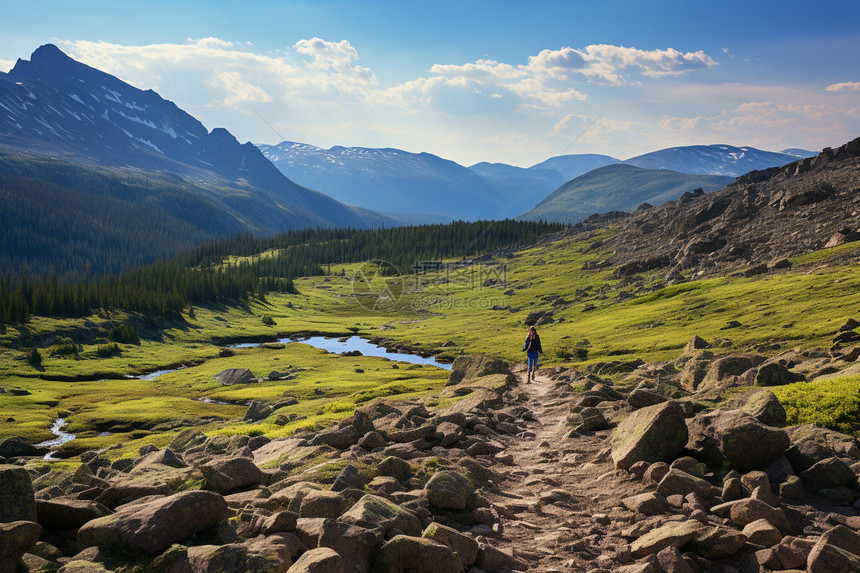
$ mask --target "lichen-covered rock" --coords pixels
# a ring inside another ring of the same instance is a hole
[[[448,546],[428,538],[397,535],[389,541],[383,544],[378,553],[374,569],[380,573],[399,573],[407,571],[411,573],[460,573],[463,569],[463,565],[460,559]]]
[[[746,401],[740,409],[762,423],[769,426],[781,427],[786,424],[786,412],[779,400],[770,390],[760,390],[747,396]]]
[[[784,512],[781,508],[775,508],[764,502],[753,498],[747,498],[732,503],[730,510],[730,518],[733,523],[739,527],[743,527],[752,522],[763,519],[776,527],[785,534],[789,531],[790,525]]]
[[[459,532],[452,528],[433,522],[426,527],[422,535],[424,537],[446,545],[460,558],[463,566],[467,568],[471,566],[477,558],[479,550],[478,542],[472,538]]]
[[[476,489],[476,484],[464,474],[454,470],[440,470],[435,473],[426,484],[424,489],[430,504],[438,508],[451,509],[465,509],[469,498]]]
[[[742,532],[747,538],[750,543],[766,547],[771,547],[777,544],[782,540],[783,536],[779,529],[763,518],[747,524],[743,529]]]
[[[83,525],[78,532],[77,541],[80,547],[113,545],[132,549],[151,554],[158,554],[175,542],[181,541],[197,533],[214,526],[230,514],[224,497],[216,493],[205,491],[187,491],[162,498],[123,506],[114,514],[93,520]]]
[[[860,536],[845,526],[837,525],[823,534],[815,544],[808,557],[808,573],[826,573],[848,571],[860,571]]]
[[[319,432],[311,439],[311,445],[327,445],[337,449],[346,449],[353,445],[357,444],[361,437],[354,426],[350,425],[342,428]]]
[[[663,495],[655,492],[644,493],[621,499],[622,504],[630,510],[646,516],[659,515],[667,512],[669,507],[667,500]]]
[[[336,518],[340,515],[348,508],[349,502],[342,494],[330,491],[309,490],[302,500],[298,512],[300,517],[321,517]]]
[[[688,421],[689,433],[689,441],[687,448],[697,453],[696,456],[716,467],[727,465],[740,471],[744,471],[765,467],[782,455],[789,446],[789,435],[783,430],[766,426],[754,418],[739,410],[716,410],[699,414]]]
[[[633,409],[638,409],[668,401],[667,397],[651,390],[641,388],[637,388],[632,391],[627,398],[627,402]]]
[[[15,560],[19,558],[38,541],[42,528],[36,523],[29,521],[15,521],[6,523],[0,523],[0,561],[7,559]]]
[[[667,497],[671,495],[681,495],[686,496],[687,494],[694,493],[702,497],[706,497],[710,495],[712,489],[712,485],[704,479],[696,477],[678,469],[673,468],[667,473],[659,483],[657,487],[657,493]]]
[[[312,549],[306,552],[297,560],[288,571],[288,573],[346,573],[346,570],[343,558],[336,552],[328,547]]]
[[[394,528],[408,535],[416,536],[421,534],[422,527],[419,519],[411,512],[379,496],[368,494],[364,496],[339,518],[339,521],[371,529],[379,528],[386,532]]]
[[[634,558],[638,558],[657,553],[668,546],[681,547],[696,537],[706,527],[696,521],[689,520],[680,522],[668,522],[650,531],[633,542],[630,548],[631,553]]]
[[[839,458],[831,457],[820,461],[800,473],[800,477],[809,489],[817,492],[823,490],[853,485],[857,483],[857,477],[849,466]]]
[[[24,468],[10,465],[0,465],[0,522],[26,521],[37,522],[37,516],[35,498],[30,476]]]
[[[217,492],[224,493],[257,485],[262,481],[262,472],[251,460],[243,457],[233,457],[213,460],[199,467],[210,487]]]
[[[373,553],[383,541],[383,533],[381,529],[370,529],[332,520],[324,520],[317,539],[318,546],[330,548],[336,551],[343,559],[345,570],[350,573],[355,572],[370,571],[370,565]]]
[[[765,357],[754,355],[729,355],[716,360],[709,366],[708,370],[697,389],[702,391],[725,387],[734,379],[739,376],[760,365],[765,361]]]
[[[730,557],[739,551],[747,542],[746,537],[738,530],[722,526],[717,526],[710,528],[705,528],[695,535],[695,538],[687,545],[687,549],[706,559],[714,560]]]
[[[768,362],[749,372],[748,375],[751,383],[760,386],[778,386],[805,380],[803,375],[792,372],[783,365],[777,362]]]
[[[681,452],[687,441],[688,435],[682,406],[675,400],[636,410],[619,424],[612,433],[612,458],[616,468],[626,469],[638,461],[656,462],[669,460]]]
[[[791,445],[786,452],[786,456],[792,466],[798,473],[808,469],[818,462],[831,457],[849,458],[860,461],[860,443],[855,437],[812,424],[806,424],[795,428],[791,434]]]
[[[256,573],[286,573],[292,563],[289,545],[280,537],[275,535],[267,537],[261,536],[243,543],[233,543],[221,545],[207,545],[191,547],[187,549],[187,560],[192,573],[199,573],[252,571]]]

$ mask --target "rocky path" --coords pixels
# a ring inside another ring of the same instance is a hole
[[[529,408],[534,417],[518,435],[501,437],[507,447],[508,465],[496,470],[506,478],[500,492],[491,500],[500,514],[501,530],[500,546],[513,552],[530,563],[529,571],[549,572],[564,571],[611,570],[626,561],[626,541],[619,536],[621,528],[631,525],[623,515],[611,515],[611,508],[619,505],[622,498],[645,490],[625,472],[614,470],[609,458],[609,430],[582,435],[572,432],[566,422],[570,404],[569,385],[555,382],[540,374],[533,382],[525,383],[525,372],[518,372],[519,385],[513,394],[518,403]]]

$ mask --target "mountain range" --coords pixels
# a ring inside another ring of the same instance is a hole
[[[631,212],[644,204],[659,205],[678,198],[684,194],[698,189],[705,193],[723,188],[734,181],[733,177],[717,175],[695,175],[666,170],[646,169],[623,163],[618,163],[592,170],[564,184],[533,208],[519,216],[525,220],[543,220],[566,223],[576,223],[595,213],[604,213],[610,211],[622,211]]]
[[[425,153],[413,153],[391,148],[378,149],[337,146],[325,149],[306,144],[286,141],[276,145],[258,144],[262,151],[284,175],[305,186],[322,190],[343,201],[384,212],[403,218],[406,213],[424,213],[424,219],[497,219],[521,215],[531,218],[529,212],[569,182],[592,171],[611,165],[624,164],[649,170],[668,171],[697,176],[719,175],[733,178],[748,172],[787,164],[815,153],[797,149],[775,152],[725,145],[705,145],[669,148],[623,160],[606,155],[580,154],[556,156],[527,168],[500,163],[481,162],[468,167]],[[697,183],[690,178],[691,186],[676,189],[680,179],[662,188],[621,190],[622,181],[608,182],[604,171],[599,179],[613,188],[611,196],[622,202],[616,203],[611,199],[589,203],[602,206],[600,211],[551,213],[549,209],[559,203],[553,202],[539,212],[557,221],[577,221],[592,213],[626,209],[629,205],[628,195],[659,202],[662,195],[673,198],[699,187],[712,191],[714,178]],[[622,180],[634,184],[627,170],[608,171],[622,175]],[[657,180],[667,181],[666,176],[654,173],[648,177],[652,184]]]
[[[299,186],[285,177],[251,143],[241,144],[226,129],[218,128],[209,131],[197,120],[152,90],[140,90],[113,76],[73,60],[55,46],[48,44],[37,49],[28,61],[19,59],[12,70],[0,77],[0,144],[11,151],[24,151],[86,165],[179,176],[190,187],[188,192],[197,200],[213,205],[230,214],[247,230],[263,233],[310,226],[347,226],[364,227],[395,223],[390,218],[356,210],[325,195]]]

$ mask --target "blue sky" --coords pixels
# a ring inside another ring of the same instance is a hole
[[[143,88],[152,88],[198,118],[209,128],[226,127],[241,140],[272,144],[284,139],[328,147],[334,145],[388,147],[430,152],[466,164],[487,161],[526,166],[561,153],[603,153],[623,158],[674,145],[723,143],[771,149],[834,147],[860,134],[860,1],[738,1],[468,2],[415,2],[153,1],[145,2],[43,1],[39,5],[2,1],[0,69],[6,69],[44,43],[53,42],[70,55]]]

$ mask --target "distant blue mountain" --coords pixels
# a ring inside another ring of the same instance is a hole
[[[695,146],[675,147],[664,149],[627,159],[624,163],[642,168],[658,170],[662,169],[691,174],[705,174],[738,177],[750,171],[785,165],[798,160],[797,156],[774,152],[764,151],[751,147],[737,147],[726,145],[693,145]]]
[[[413,153],[391,148],[380,149],[337,146],[325,149],[306,144],[285,141],[275,145],[257,145],[263,153],[286,177],[303,185],[321,190],[342,201],[395,215],[406,214],[412,221],[417,213],[424,219],[448,220],[461,219],[470,220],[512,217],[518,213],[518,207],[511,207],[509,198],[476,173],[457,163],[428,153]]]
[[[565,181],[569,181],[581,175],[590,171],[604,166],[621,162],[620,160],[606,155],[592,154],[575,154],[569,155],[556,156],[534,165],[529,169],[550,169],[558,171],[564,177]]]

